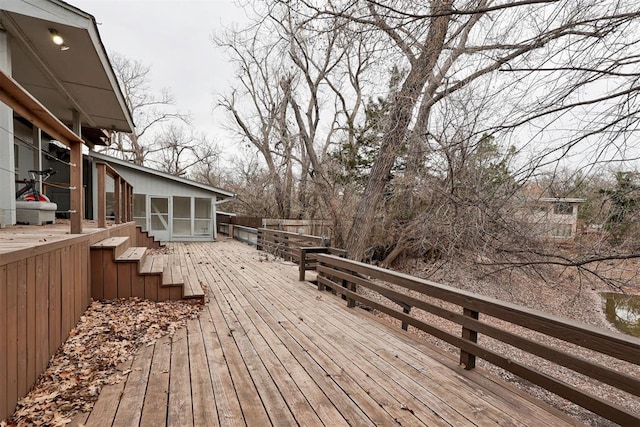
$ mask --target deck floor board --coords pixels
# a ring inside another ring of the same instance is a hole
[[[411,335],[377,319],[362,310],[348,308],[343,300],[298,280],[298,268],[291,263],[264,257],[256,250],[238,242],[225,240],[214,243],[174,243],[168,245],[172,252],[168,265],[180,267],[184,275],[206,288],[208,299],[199,319],[190,321],[188,327],[139,351],[132,365],[144,368],[130,374],[125,384],[103,391],[88,421],[110,416],[114,425],[197,425],[227,426],[302,425],[306,426],[375,425],[433,426],[538,425],[579,425],[576,421],[481,370],[463,371],[451,356]],[[118,403],[116,388],[121,392]]]

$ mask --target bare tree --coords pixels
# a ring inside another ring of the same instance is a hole
[[[638,10],[631,1],[526,0],[499,4],[486,0],[460,1],[433,0],[427,3],[408,0],[377,2],[368,0],[325,3],[303,1],[281,2],[301,17],[322,22],[330,18],[342,18],[345,27],[353,26],[387,40],[379,52],[407,69],[406,75],[391,105],[388,124],[349,234],[348,248],[353,257],[361,257],[367,245],[370,230],[379,209],[392,168],[404,145],[423,142],[438,114],[441,105],[447,104],[452,95],[468,86],[485,91],[483,95],[502,105],[502,112],[487,123],[482,132],[509,131],[530,124],[552,135],[556,143],[546,147],[536,147],[536,167],[556,160],[573,148],[586,143],[597,133],[623,142],[637,126],[636,105],[637,80],[635,46],[637,41],[628,35],[637,30]],[[558,135],[569,113],[597,119],[585,120],[568,135]],[[610,145],[595,147],[594,160],[601,160]],[[541,133],[526,136],[535,140]]]
[[[208,173],[213,173],[213,165],[216,165],[219,157],[219,148],[203,134],[195,134],[192,128],[173,123],[165,127],[156,135],[153,146],[156,147],[155,155],[149,158],[147,162],[149,165],[161,171],[178,176],[184,176],[191,175],[197,171],[192,172],[192,168],[199,165],[201,170],[206,164],[209,168]]]
[[[356,122],[362,107],[361,80],[367,69],[369,53],[359,33],[341,31],[339,19],[323,23],[323,31],[318,34],[316,22],[305,22],[285,7],[275,4],[264,12],[266,16],[248,30],[231,32],[215,41],[221,46],[227,47],[238,65],[240,85],[232,94],[223,96],[220,104],[231,113],[234,128],[245,141],[257,148],[263,158],[276,189],[276,197],[280,216],[295,215],[299,217],[326,217],[334,220],[334,236],[341,244],[345,236],[344,225],[350,214],[344,211],[344,190],[332,180],[329,154],[336,146],[354,139]],[[286,199],[299,201],[295,210]]]
[[[111,145],[105,148],[102,152],[130,161],[135,164],[143,165],[150,155],[163,148],[154,145],[154,136],[149,134],[161,124],[176,121],[187,123],[187,116],[176,111],[174,104],[174,99],[168,89],[164,89],[157,93],[151,87],[151,68],[137,60],[133,60],[117,53],[112,53],[110,59],[127,104],[133,116],[135,127],[134,132],[130,133],[116,132],[112,138]]]

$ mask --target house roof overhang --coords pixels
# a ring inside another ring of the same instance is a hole
[[[83,129],[102,129],[132,132],[134,124],[101,40],[94,17],[60,0],[7,0],[0,5],[0,29],[4,28],[10,36],[11,60],[11,76],[54,115],[64,123],[71,124],[74,110],[79,112]],[[64,51],[52,42],[50,32],[54,28],[64,39],[64,44],[70,48]],[[91,143],[100,143],[99,133],[87,131],[87,138],[91,138]]]
[[[127,168],[138,171],[161,178],[170,180],[193,187],[205,190],[210,192],[215,193],[217,199],[226,199],[233,198],[237,195],[231,192],[195,181],[173,175],[150,168],[138,165],[119,159],[92,151],[90,151],[89,156],[95,159],[103,161],[115,168],[118,166]],[[135,183],[132,183],[135,189]]]

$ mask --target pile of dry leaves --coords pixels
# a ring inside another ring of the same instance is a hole
[[[132,358],[136,350],[143,345],[184,326],[187,320],[198,316],[201,306],[182,301],[157,303],[134,298],[126,300],[93,302],[87,310],[76,327],[71,331],[67,340],[50,361],[47,369],[27,396],[18,402],[17,409],[11,418],[5,422],[0,423],[0,427],[19,425],[65,425],[80,411],[89,412],[97,398],[103,385],[117,383],[124,378],[115,370],[119,364]]]

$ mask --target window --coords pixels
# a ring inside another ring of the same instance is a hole
[[[115,197],[114,192],[106,192],[106,219],[111,220],[115,220]]]
[[[173,196],[173,234],[176,236],[191,236],[191,197],[181,197]]]
[[[573,213],[573,204],[567,203],[555,203],[554,206],[554,213],[560,215],[572,215]]]
[[[553,224],[550,235],[553,237],[564,238],[572,237],[572,225],[570,224]]]
[[[134,210],[133,214],[136,225],[140,226],[143,230],[147,230],[146,217],[146,195],[142,194],[134,194]]]
[[[211,225],[212,227],[212,220],[211,199],[207,198],[195,198],[195,204],[194,235],[203,236],[210,236],[212,233]]]

